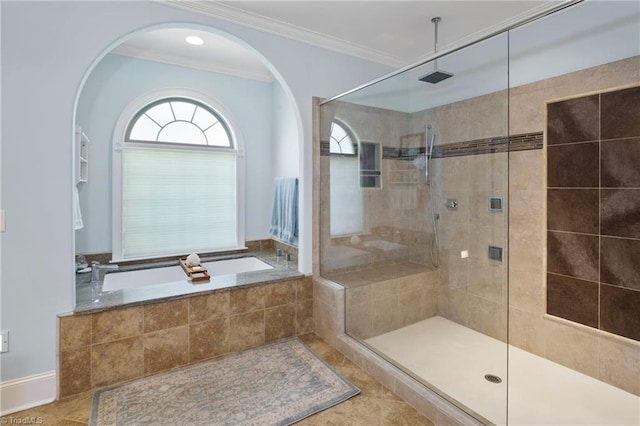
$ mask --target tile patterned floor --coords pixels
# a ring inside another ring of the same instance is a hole
[[[411,426],[434,425],[420,414],[334,348],[314,334],[300,336],[304,342],[321,357],[361,390],[360,394],[342,403],[307,418],[296,424],[303,426],[336,425],[398,426],[403,425]],[[5,425],[25,423],[61,426],[73,426],[86,425],[89,420],[93,392],[87,392],[76,396],[6,416],[0,417],[0,424]]]

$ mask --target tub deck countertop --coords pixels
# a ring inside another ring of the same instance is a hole
[[[74,313],[87,313],[125,306],[132,306],[147,303],[164,301],[201,293],[203,294],[221,291],[228,291],[233,288],[246,287],[257,285],[297,279],[305,276],[297,270],[297,261],[287,261],[283,255],[278,260],[273,250],[252,252],[240,255],[232,255],[216,257],[215,261],[240,257],[255,256],[274,267],[273,269],[220,276],[211,276],[211,280],[207,282],[193,283],[187,280],[186,275],[184,281],[160,284],[144,287],[130,288],[106,292],[102,292],[102,278],[98,288],[91,288],[91,273],[76,273],[76,302]],[[178,261],[155,263],[154,267],[178,266]],[[135,270],[137,266],[122,266],[119,271]],[[101,271],[101,279],[105,273],[111,273],[111,271]],[[204,262],[211,259],[203,259]]]

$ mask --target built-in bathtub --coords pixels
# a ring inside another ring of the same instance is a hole
[[[107,292],[126,289],[164,284],[191,282],[181,267],[177,265],[158,268],[150,268],[135,270],[118,272],[116,271],[105,274],[102,284],[102,292]],[[261,271],[273,269],[273,266],[253,256],[248,256],[239,258],[220,260],[216,260],[202,263],[212,277],[219,277],[227,275],[234,275],[248,272]]]
[[[76,274],[76,304],[74,312],[86,312],[142,303],[160,301],[201,292],[211,292],[231,288],[254,286],[303,277],[297,270],[297,262],[288,261],[285,256],[276,256],[274,251],[265,251],[238,255],[224,256],[217,258],[204,258],[202,262],[212,277],[209,281],[191,282],[177,261],[122,266],[116,270],[101,270],[99,283],[91,283],[91,272]]]

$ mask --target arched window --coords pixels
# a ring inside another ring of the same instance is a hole
[[[204,145],[226,147],[232,147],[232,140],[226,125],[214,110],[202,103],[194,100],[182,98],[161,99],[149,105],[139,111],[131,122],[126,134],[126,141],[149,142],[157,142]]]
[[[114,158],[121,154],[120,178],[121,182],[120,207],[121,232],[114,232],[113,259],[121,260],[158,257],[236,249],[244,244],[239,228],[238,177],[238,157],[230,127],[222,116],[204,102],[190,98],[168,97],[146,104],[130,117],[124,133],[124,142],[115,144]]]
[[[363,194],[360,184],[360,173],[357,152],[357,140],[354,132],[350,130],[346,123],[335,120],[331,123],[330,144],[330,212],[331,234],[333,236],[356,234],[363,232]]]
[[[334,154],[355,155],[357,146],[355,142],[355,138],[351,136],[350,132],[345,129],[346,126],[342,125],[335,121],[333,121],[331,125],[330,140],[330,153]]]

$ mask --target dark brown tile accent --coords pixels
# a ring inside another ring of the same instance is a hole
[[[640,340],[640,291],[632,290],[601,284],[600,326],[602,330],[633,339]]]
[[[267,309],[265,309],[265,343],[267,343],[295,335],[295,315],[296,313],[294,304],[289,304]]]
[[[68,351],[63,351],[60,355],[59,387],[60,391],[60,397],[64,397],[86,391],[91,389],[91,346],[84,347]]]
[[[547,226],[549,230],[567,231],[592,234],[599,234],[599,189],[549,189],[547,192]]]
[[[221,318],[190,325],[189,334],[190,362],[198,361],[215,357],[229,352],[229,318]]]
[[[549,145],[599,140],[599,95],[590,96],[550,103],[547,106],[547,141]]]
[[[191,297],[189,300],[190,305],[189,310],[189,322],[192,323],[226,317],[229,313],[230,305],[230,292],[226,291],[224,292],[214,293],[206,295]]]
[[[628,139],[601,141],[601,186],[606,187],[615,188],[620,187],[629,188],[633,187],[640,188],[640,138],[630,138]]]
[[[143,338],[140,336],[92,346],[91,355],[91,365],[92,383],[94,387],[107,385],[117,383],[125,380],[142,377],[144,373],[143,352]]]
[[[548,272],[564,275],[591,281],[598,281],[599,276],[598,269],[598,258],[599,236],[594,236],[561,232],[548,231],[547,236],[547,268]]]
[[[598,327],[598,308],[599,286],[597,282],[591,282],[557,275],[549,273],[547,276],[547,310],[548,314],[576,322],[596,328]]]
[[[601,124],[602,140],[607,139],[633,137],[640,137],[640,87],[629,88],[601,94],[602,112]]]
[[[188,326],[183,326],[146,334],[143,341],[144,351],[144,371],[145,375],[151,374],[166,370],[189,363],[189,339]]]
[[[555,146],[549,146],[547,151],[548,157],[548,170],[547,174],[548,178],[548,187],[583,187],[592,188],[599,187],[599,142],[593,142],[591,143],[585,143]]]
[[[601,199],[601,229],[600,233],[603,235],[618,236],[622,237],[640,239],[640,189],[601,189],[600,195]]]
[[[92,344],[102,343],[129,337],[141,335],[143,328],[143,311],[142,307],[135,307],[131,308],[120,309],[107,311],[91,315],[92,319]]]
[[[188,317],[189,303],[188,298],[174,301],[144,305],[144,331],[145,333],[186,325],[188,322]]]
[[[640,291],[640,275],[638,270],[640,263],[640,240],[606,237],[602,237],[600,249],[600,282],[620,286]]]

